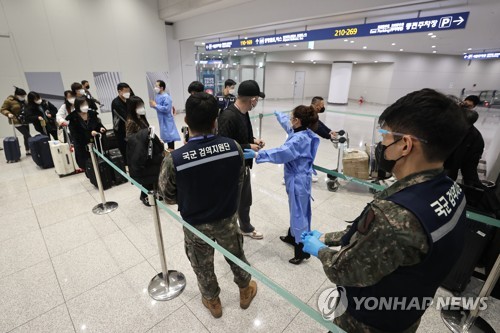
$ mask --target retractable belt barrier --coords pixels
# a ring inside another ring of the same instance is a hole
[[[298,309],[306,314],[321,325],[332,332],[339,333],[346,333],[343,330],[331,322],[323,319],[322,315],[297,297],[288,291],[259,271],[245,263],[195,228],[186,222],[175,212],[170,209],[163,203],[155,199],[157,207],[158,206],[178,222],[184,227],[193,233],[219,252],[250,274]],[[127,179],[144,193],[148,194],[150,192],[113,163],[97,149],[93,148],[94,152],[117,172]]]

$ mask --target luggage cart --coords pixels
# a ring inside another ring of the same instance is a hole
[[[336,172],[341,172],[340,169],[341,155],[344,149],[349,147],[349,138],[348,133],[343,130],[339,130],[337,133],[337,137],[331,140],[335,149],[339,150],[338,151],[337,168],[332,170]],[[326,184],[329,191],[333,192],[337,191],[340,185],[339,180],[338,182],[338,177],[328,174],[327,175],[328,180]]]

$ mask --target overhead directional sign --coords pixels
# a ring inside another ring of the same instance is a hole
[[[263,46],[287,43],[303,42],[344,38],[351,38],[399,34],[420,32],[437,31],[441,31],[465,28],[469,14],[469,12],[458,13],[398,20],[345,26],[290,33],[271,35],[211,43],[206,43],[205,48],[208,51],[234,48]]]
[[[491,52],[487,53],[474,53],[466,54],[463,56],[465,60],[475,60],[494,59],[499,59],[500,57],[500,52]]]

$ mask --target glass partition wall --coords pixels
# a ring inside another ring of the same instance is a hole
[[[197,46],[195,55],[196,73],[197,80],[205,84],[208,90],[213,83],[213,91],[214,95],[224,89],[224,82],[228,79],[233,79],[238,84],[245,80],[255,80],[259,85],[262,91],[265,91],[265,69],[266,53],[254,51],[238,50],[223,50],[205,51],[204,47]]]

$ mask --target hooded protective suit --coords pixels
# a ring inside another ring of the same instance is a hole
[[[161,94],[156,94],[155,101],[157,105],[155,108],[157,112],[158,119],[160,128],[160,135],[161,139],[165,142],[169,142],[180,141],[180,136],[177,130],[172,112],[172,100],[169,94],[165,93]]]
[[[281,147],[265,150],[260,150],[256,158],[256,163],[261,163],[268,162],[278,164],[284,164],[284,174],[286,189],[289,201],[290,221],[290,227],[291,233],[294,237],[297,244],[301,241],[301,233],[310,231],[311,219],[311,175],[313,171],[313,162],[316,155],[319,143],[319,138],[309,129],[302,128],[294,130],[291,126],[289,116],[281,113],[275,113],[278,121],[288,134],[286,142]]]

